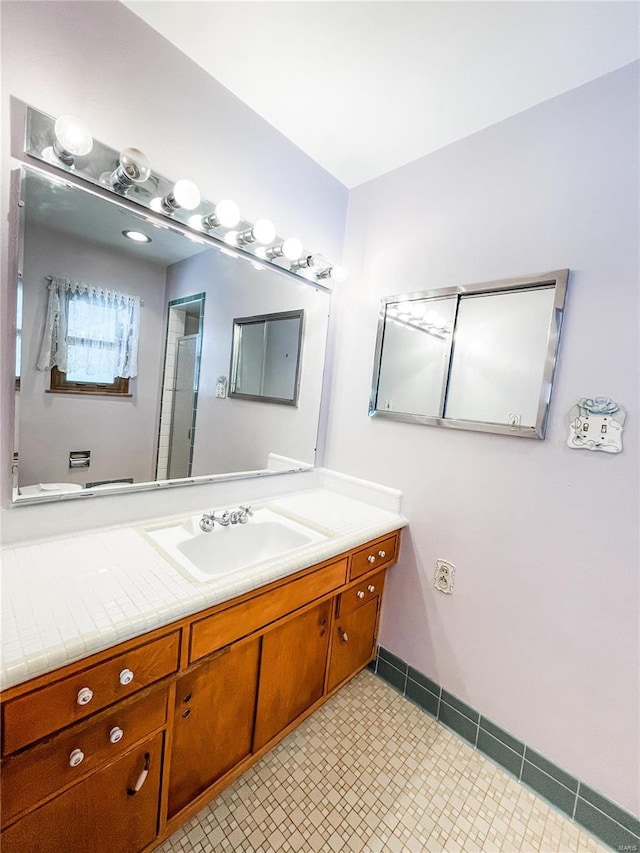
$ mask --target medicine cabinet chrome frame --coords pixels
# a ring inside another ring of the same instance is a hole
[[[534,275],[454,287],[450,287],[393,295],[382,298],[378,323],[374,360],[374,367],[368,413],[370,417],[384,418],[397,421],[458,429],[478,431],[538,439],[545,439],[550,401],[557,360],[569,272],[569,268]],[[441,412],[446,411],[446,402],[451,374],[452,357],[455,351],[455,340],[457,316],[461,297],[506,292],[529,291],[534,289],[554,287],[555,292],[547,343],[547,348],[543,374],[538,401],[536,421],[533,426],[527,426],[430,416],[390,411],[377,408],[377,400],[383,352],[387,307],[391,304],[421,300],[439,299],[456,296],[457,300],[441,398]]]
[[[229,396],[240,399],[292,406],[296,407],[298,402],[301,369],[303,332],[304,328],[304,309],[273,313],[241,318],[234,318],[233,323],[231,363],[230,368],[230,385]],[[289,319],[299,319],[297,343],[296,366],[293,385],[293,395],[289,398],[273,397],[261,394],[248,394],[236,390],[237,384],[237,376],[240,363],[240,350],[242,341],[241,328],[247,325],[262,323],[266,325],[268,322]]]

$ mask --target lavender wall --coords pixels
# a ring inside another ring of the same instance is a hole
[[[390,573],[380,640],[382,644],[569,771],[630,810],[639,814],[638,517],[638,68],[637,63],[541,105],[351,191],[345,261],[354,273],[337,296],[333,387],[326,466],[402,489],[410,524],[398,567]],[[516,276],[564,267],[572,270],[562,346],[547,439],[538,441],[368,419],[367,412],[379,299],[386,294]],[[566,445],[566,413],[578,397],[608,394],[628,410],[624,452],[618,456],[570,450]],[[435,558],[449,559],[458,567],[454,595],[438,594],[432,584]]]
[[[43,482],[71,482],[80,484],[118,478],[132,477],[136,483],[154,479],[166,306],[165,295],[166,269],[164,265],[136,258],[129,252],[115,252],[97,244],[32,223],[25,230],[24,272],[23,281],[24,303],[23,357],[19,403],[20,486]],[[52,273],[99,286],[140,296],[144,303],[141,311],[137,377],[130,381],[131,398],[117,398],[48,394],[50,373],[36,368],[45,320],[48,294],[45,277]],[[90,469],[69,470],[68,459],[71,450],[91,450]]]
[[[280,234],[298,236],[309,249],[324,252],[338,263],[341,259],[348,190],[226,89],[118,2],[4,2],[0,3],[2,31],[2,210],[9,209],[10,132],[9,105],[12,96],[53,115],[71,113],[84,119],[96,137],[115,148],[136,145],[147,153],[157,171],[177,179],[184,176],[197,181],[204,196],[215,201],[225,197],[234,198],[249,221],[266,215],[274,221]],[[13,367],[12,337],[14,304],[8,285],[8,230],[5,216],[2,220],[2,287],[0,303],[2,330],[2,404],[0,450],[2,502],[9,500],[9,464],[12,447],[12,410],[11,379]]]

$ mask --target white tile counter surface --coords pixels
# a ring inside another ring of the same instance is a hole
[[[409,523],[400,513],[402,494],[394,490],[331,474],[320,487],[259,502],[322,528],[330,534],[325,540],[291,551],[285,555],[203,583],[190,580],[170,562],[133,526],[118,526],[19,545],[2,551],[1,651],[2,659],[0,686],[6,688],[162,626],[341,553]]]

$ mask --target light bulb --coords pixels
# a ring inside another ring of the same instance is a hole
[[[267,259],[267,252],[268,250],[263,246],[258,246],[255,250],[255,255],[263,259]]]
[[[237,231],[232,230],[227,232],[224,236],[224,242],[231,246],[237,247],[238,243],[238,236],[239,236]]]
[[[122,235],[135,242],[142,243],[148,243],[152,242],[151,238],[141,232],[133,230],[123,230]]]
[[[301,256],[303,252],[303,247],[301,242],[296,238],[287,238],[282,245],[282,249],[284,257],[292,261],[298,260]]]
[[[66,165],[73,165],[76,157],[86,155],[91,151],[93,144],[93,139],[87,127],[78,119],[69,115],[64,115],[57,119],[54,126],[54,131],[56,139],[54,143],[54,151],[57,157]]]
[[[319,254],[315,254],[310,256],[308,265],[311,270],[317,275],[323,273],[327,269],[329,265],[327,259],[323,255]]]
[[[297,261],[301,256],[303,252],[303,247],[301,242],[296,238],[289,238],[282,243],[271,247],[266,250],[266,257],[272,259],[280,257],[284,257],[292,261]]]
[[[263,219],[259,219],[254,225],[238,234],[237,240],[239,245],[243,245],[249,243],[257,242],[265,245],[271,243],[275,238],[275,226],[269,220]]]
[[[348,277],[348,271],[343,267],[336,265],[331,267],[329,272],[329,276],[334,282],[339,283],[345,281]]]
[[[275,227],[272,222],[266,219],[259,219],[254,225],[252,229],[255,241],[264,245],[271,243],[275,239],[276,233]]]
[[[196,230],[203,230],[204,226],[203,223],[203,216],[195,214],[188,218],[187,223],[190,227]]]
[[[125,193],[129,188],[135,184],[142,184],[148,179],[151,173],[151,168],[149,160],[145,154],[137,148],[130,147],[123,150],[120,155],[118,167],[114,171],[109,177],[109,183],[113,190],[120,193]]]
[[[220,225],[231,228],[235,227],[240,220],[240,212],[237,204],[230,200],[226,199],[219,202],[215,208],[215,215]]]
[[[430,310],[425,314],[424,319],[428,324],[433,325],[437,319],[437,315],[435,311],[431,310]]]
[[[196,185],[190,180],[182,179],[175,183],[171,194],[177,207],[187,210],[193,210],[197,208],[201,200],[201,195]]]

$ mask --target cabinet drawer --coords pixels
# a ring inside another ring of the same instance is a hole
[[[190,640],[190,663],[269,624],[279,618],[297,609],[344,584],[346,578],[347,558],[263,594],[198,621],[192,625]]]
[[[371,544],[353,554],[351,561],[350,578],[352,580],[367,572],[379,567],[388,565],[395,560],[398,538],[395,534],[375,544]]]
[[[157,834],[163,734],[159,733],[151,739],[145,742],[25,816],[4,832],[2,839],[2,853],[107,853],[135,853],[153,842]]]
[[[3,753],[7,754],[86,717],[176,671],[179,663],[179,631],[170,635],[137,647],[29,694],[7,702],[3,707]]]
[[[341,594],[338,599],[337,615],[342,616],[348,614],[377,596],[381,595],[383,590],[385,577],[385,571],[381,571],[372,577],[368,578],[355,587]]]
[[[76,725],[47,741],[4,760],[2,767],[2,822],[5,826],[16,816],[34,804],[124,753],[134,744],[166,723],[167,691],[165,687],[127,706],[101,715],[99,719]]]

